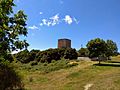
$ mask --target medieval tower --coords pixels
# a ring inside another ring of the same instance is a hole
[[[67,39],[58,39],[58,48],[71,48],[71,40]]]

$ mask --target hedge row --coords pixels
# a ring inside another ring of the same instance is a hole
[[[18,53],[14,55],[17,60],[23,63],[29,63],[31,61],[35,61],[45,63],[43,62],[48,62],[49,63],[53,60],[60,60],[62,58],[72,60],[72,59],[76,59],[78,55],[77,54],[76,49],[68,48],[63,48],[59,49],[58,48],[54,49],[50,49],[42,51],[38,50],[30,50],[32,51],[25,50]]]

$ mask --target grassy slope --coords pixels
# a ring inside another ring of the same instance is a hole
[[[23,76],[24,81],[25,85],[25,87],[29,90],[84,90],[84,86],[90,84],[94,84],[88,89],[91,90],[120,90],[120,57],[115,57],[114,59],[113,57],[113,62],[105,63],[101,63],[104,65],[102,66],[93,65],[97,63],[98,62],[86,61],[80,61],[78,66],[75,66],[71,68],[65,69],[63,69],[56,71],[44,74],[40,74],[42,73],[38,71],[31,72],[33,71],[20,70],[20,72]],[[117,63],[114,62],[118,61],[117,62]]]

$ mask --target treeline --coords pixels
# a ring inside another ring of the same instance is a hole
[[[87,45],[85,46],[88,48],[81,48],[78,52],[78,56],[87,57],[93,58],[96,57],[106,57],[106,59],[110,59],[110,56],[115,56],[119,54],[118,51],[117,45],[114,41],[110,40],[104,40],[99,38],[95,38],[95,39],[88,41]]]
[[[86,48],[81,48],[80,50],[76,51],[76,49],[68,48],[61,48],[49,49],[42,51],[38,50],[34,50],[28,51],[29,50],[24,50],[14,55],[14,57],[15,57],[17,61],[19,61],[23,63],[29,63],[31,61],[42,62],[42,63],[46,62],[50,63],[52,60],[56,60],[56,61],[61,59],[62,58],[71,60],[73,59],[77,59],[78,55],[80,57],[88,57],[92,58],[97,57],[106,57],[106,59],[110,59],[110,56],[114,56],[119,54],[118,51],[117,45],[114,41],[110,40],[106,40],[106,41],[102,39],[98,38],[95,38],[95,39],[88,41],[87,46],[86,44]]]
[[[59,48],[61,49],[57,48],[55,49],[50,49],[42,51],[38,50],[34,50],[28,51],[29,50],[24,50],[14,55],[14,56],[16,60],[21,62],[22,63],[29,63],[31,61],[42,62],[40,63],[48,62],[49,63],[53,60],[60,60],[62,58],[72,60],[73,59],[77,59],[78,55],[76,49],[68,48]]]

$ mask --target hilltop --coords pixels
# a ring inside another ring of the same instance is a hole
[[[103,62],[102,62],[100,66],[97,63],[99,62],[93,61],[95,62],[91,61],[84,60],[80,61],[71,61],[68,63],[66,64],[71,64],[74,66],[64,67],[60,67],[63,69],[57,69],[53,68],[53,70],[51,69],[47,70],[50,72],[41,71],[39,67],[43,67],[38,65],[32,66],[30,67],[28,64],[24,65],[20,65],[19,63],[19,68],[17,68],[15,69],[19,72],[23,79],[23,81],[25,84],[25,88],[29,90],[119,90],[120,86],[120,56],[116,56],[118,57],[113,57],[111,61]],[[54,63],[57,61],[55,61],[53,62],[52,63],[54,68]],[[65,63],[60,62],[63,63],[58,65],[64,65]],[[48,65],[48,68],[50,68],[50,65]],[[15,65],[18,66],[18,63]],[[49,71],[50,70],[52,71]]]

